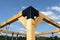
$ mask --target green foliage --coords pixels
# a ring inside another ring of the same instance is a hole
[[[41,37],[36,37],[36,40],[51,40],[51,37],[45,37],[39,36]],[[5,40],[6,38],[6,36],[0,35],[0,40]],[[18,37],[18,40],[26,40],[26,37],[20,37],[22,36]],[[9,37],[8,35],[7,40],[12,40],[12,37],[10,35]],[[59,39],[56,35],[54,38],[54,40],[60,40],[60,37]],[[13,40],[16,40],[16,37],[14,37],[13,36]]]

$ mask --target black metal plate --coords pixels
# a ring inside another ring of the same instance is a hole
[[[29,6],[29,7],[22,11],[22,15],[25,16],[27,16],[27,19],[31,18],[34,19],[34,16],[38,17],[39,15],[39,11],[34,8],[31,6]]]

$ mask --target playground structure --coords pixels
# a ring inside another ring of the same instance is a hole
[[[27,35],[26,33],[27,40],[35,40],[35,35],[36,37],[35,32],[35,30],[37,26],[42,20],[48,23],[49,23],[54,26],[58,28],[60,28],[60,24],[59,24],[50,18],[41,13],[37,10],[31,6],[30,6],[24,10],[21,12],[20,12],[16,15],[10,18],[6,21],[4,21],[1,25],[0,23],[0,28],[4,28],[3,27],[12,23],[18,20],[19,21],[22,23],[27,30]],[[41,34],[46,34],[42,32]],[[46,33],[48,32],[45,33],[48,34],[50,32]],[[20,33],[19,32],[19,34],[20,34]],[[23,33],[23,35],[24,35],[24,34]]]

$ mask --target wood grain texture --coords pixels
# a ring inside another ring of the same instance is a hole
[[[27,23],[27,19],[26,18],[22,16],[23,17],[18,18],[18,22],[19,20],[24,26],[26,29]]]
[[[35,24],[34,26],[35,21],[32,19],[28,19],[27,22],[27,40],[35,40],[35,26],[34,28]]]
[[[0,33],[6,33],[7,31],[8,34],[12,34],[12,33],[17,35],[18,34],[22,36],[26,36],[26,34],[18,32],[9,31],[5,30],[0,30]]]
[[[6,21],[4,21],[4,22],[0,24],[0,28],[4,27],[5,26],[14,22],[17,20],[18,20],[18,18],[22,16],[22,13],[20,12],[14,16],[10,18]]]
[[[52,34],[52,32],[55,33],[59,33],[60,31],[59,29],[55,30],[52,30],[44,32],[37,32],[36,36],[37,35],[41,35]]]

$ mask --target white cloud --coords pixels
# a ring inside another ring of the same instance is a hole
[[[9,26],[7,27],[9,27],[9,31],[14,31],[22,33],[26,33],[26,29],[23,27],[18,26],[18,25],[13,24]],[[17,20],[17,22],[18,22],[18,21]]]
[[[21,33],[26,33],[26,29],[24,28],[16,28],[16,30],[17,30]]]
[[[50,24],[48,24],[51,26],[54,26]]]
[[[27,7],[25,6],[20,7],[23,9],[24,9]]]
[[[60,15],[53,14],[55,13],[51,11],[44,11],[46,12],[42,11],[40,12],[42,13],[50,18],[54,20],[60,20],[60,16],[59,18]]]
[[[25,28],[19,28],[19,30],[27,31],[26,30]]]
[[[59,23],[60,25],[60,22],[56,22]]]
[[[58,6],[54,6],[52,7],[51,8],[51,9],[56,11],[60,12],[60,7]]]
[[[51,11],[53,10],[59,12],[60,12],[60,6],[53,6],[51,7],[47,7],[47,11],[43,12],[42,10],[42,13],[46,15],[57,22],[58,23],[60,24],[60,22],[57,21],[60,21],[60,15],[56,15],[55,12]],[[59,3],[59,5],[60,5],[60,4]],[[50,25],[50,24],[49,23],[49,25]]]
[[[19,33],[26,33],[23,31],[19,31]]]
[[[60,6],[53,6],[51,7],[47,7],[47,10],[53,10],[59,12],[60,12]]]
[[[55,21],[60,24],[60,22],[57,21],[60,20],[60,15],[53,14],[55,13],[52,11],[44,11],[46,12],[42,11],[40,12],[42,13]],[[48,24],[51,26],[54,26],[50,24]]]
[[[19,31],[23,33],[26,33],[26,29],[24,28],[19,28]]]
[[[38,32],[34,32],[37,34],[38,34]]]

